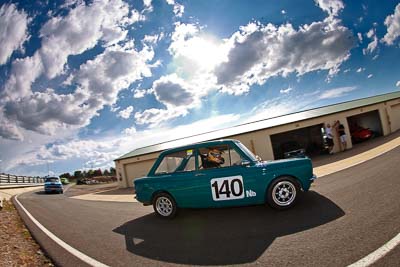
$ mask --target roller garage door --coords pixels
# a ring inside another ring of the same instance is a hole
[[[153,165],[154,161],[156,160],[147,160],[145,161],[137,162],[124,165],[125,171],[126,176],[128,181],[128,187],[133,187],[133,180],[147,175]]]

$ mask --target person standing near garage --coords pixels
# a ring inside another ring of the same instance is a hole
[[[347,137],[345,131],[345,127],[339,122],[341,121],[337,121],[338,129],[337,127],[340,140],[343,150],[341,151],[345,151],[347,147],[347,139],[346,141]]]
[[[328,123],[325,128],[326,137],[327,137],[326,139],[328,147],[329,154],[333,154],[333,146],[334,146],[332,130],[331,125]]]

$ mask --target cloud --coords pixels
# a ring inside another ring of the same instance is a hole
[[[172,107],[181,106],[189,106],[193,105],[196,100],[187,83],[183,79],[179,78],[176,74],[171,74],[173,75],[163,76],[159,79],[153,83],[153,87],[154,93],[158,101],[168,106],[174,106]]]
[[[356,72],[359,73],[365,71],[365,70],[366,69],[361,67],[357,69]]]
[[[48,162],[53,163],[61,162],[73,159],[78,159],[85,162],[85,166],[93,166],[101,168],[113,166],[114,159],[139,147],[154,144],[154,140],[161,142],[207,132],[228,127],[235,123],[240,119],[240,115],[230,114],[226,114],[192,122],[191,124],[171,127],[160,127],[149,130],[140,131],[136,131],[135,127],[128,128],[123,131],[124,135],[109,136],[98,139],[81,139],[83,140],[63,138],[49,144],[42,144],[17,155],[7,163],[7,170],[16,170],[21,167],[44,165]]]
[[[54,134],[57,128],[62,128],[66,129],[69,125],[85,125],[89,123],[89,118],[86,114],[87,110],[86,106],[80,107],[75,98],[72,94],[66,95],[60,95],[49,89],[44,92],[35,92],[29,97],[25,97],[18,100],[6,103],[4,107],[4,113],[8,119],[14,122],[14,124],[22,128],[44,134]]]
[[[363,38],[361,33],[359,32],[358,31],[357,36],[358,38],[360,43],[364,42],[363,41]]]
[[[148,44],[152,44],[152,45],[156,44],[163,39],[165,35],[163,34],[165,33],[159,33],[161,34],[149,35],[145,35],[142,41],[143,42]]]
[[[151,75],[151,69],[146,63],[153,59],[154,53],[149,47],[145,47],[140,51],[136,51],[133,47],[133,43],[127,43],[125,47],[115,46],[109,47],[101,54],[83,64],[71,81],[76,87],[75,92],[68,94],[58,94],[53,90],[49,89],[43,92],[36,92],[29,95],[20,97],[4,104],[4,113],[9,120],[19,127],[45,134],[54,134],[58,128],[64,129],[77,128],[85,126],[89,124],[92,117],[106,105],[111,105],[116,102],[119,91],[127,87],[135,81]],[[6,138],[7,134],[2,136]]]
[[[23,43],[28,39],[28,35],[27,28],[29,21],[28,17],[24,10],[20,11],[16,8],[15,4],[4,4],[0,9],[0,42],[1,46],[0,53],[0,65],[5,64],[9,59],[14,51],[18,49],[22,49]]]
[[[300,96],[288,99],[287,96],[280,96],[274,99],[270,99],[254,107],[249,114],[251,115],[243,122],[246,123],[267,119],[270,118],[280,116],[298,111],[299,111],[307,105],[307,100],[303,101],[298,101]]]
[[[30,94],[32,84],[42,73],[46,74],[47,78],[51,79],[62,73],[65,69],[65,65],[69,56],[74,55],[78,55],[92,48],[100,41],[103,46],[109,46],[118,42],[126,37],[127,31],[125,27],[139,20],[136,10],[130,11],[128,4],[120,0],[110,2],[108,1],[96,1],[86,6],[82,1],[78,3],[75,8],[70,9],[68,13],[65,17],[58,16],[52,18],[44,24],[40,30],[41,44],[41,48],[35,52],[33,56],[18,60],[13,63],[11,74],[5,86],[5,93],[14,99],[20,97],[24,97]]]
[[[339,20],[329,18],[319,22],[314,22],[309,25],[302,26],[296,31],[291,24],[285,24],[278,27],[270,24],[264,26],[257,23],[250,23],[232,36],[228,41],[231,47],[226,61],[214,68],[218,83],[222,87],[222,91],[234,94],[246,93],[253,84],[264,84],[268,78],[279,75],[284,77],[291,73],[299,75],[318,70],[329,70],[329,76],[337,73],[340,65],[350,57],[349,51],[356,43],[350,30],[340,25]]]
[[[293,90],[293,88],[289,86],[289,87],[285,89],[281,89],[280,92],[282,94],[286,94]]]
[[[42,39],[42,47],[40,52],[47,76],[53,78],[61,73],[69,55],[78,55],[95,46],[99,40],[103,41],[105,46],[111,45],[126,38],[127,30],[123,28],[139,20],[135,15],[135,11],[131,12],[131,18],[130,15],[129,7],[124,1],[99,1],[94,2],[90,5],[80,4],[75,8],[70,10],[69,14],[65,17],[54,17],[45,24],[40,31],[40,36]]]
[[[341,87],[328,90],[324,91],[319,97],[319,99],[328,99],[341,97],[352,91],[356,90],[358,88],[355,86],[350,86],[346,87]]]
[[[141,89],[143,90],[139,89],[135,89],[134,92],[133,98],[142,98],[147,94],[149,94],[153,92],[150,88],[150,90]]]
[[[143,0],[143,3],[146,8],[147,8],[151,7],[152,1],[153,0]]]
[[[126,109],[119,111],[118,116],[124,119],[129,119],[130,116],[134,109],[133,106],[128,106]]]
[[[184,6],[178,3],[174,0],[166,0],[167,4],[168,4],[173,6],[173,11],[176,17],[178,17],[178,18],[183,16],[184,10]]]
[[[0,111],[0,136],[6,139],[21,141],[24,139],[23,135],[16,125],[11,121],[3,117],[2,113],[4,112],[2,111]]]
[[[5,89],[1,95],[0,103],[2,98],[3,101],[10,100],[17,100],[17,99],[29,96],[32,92],[31,87],[32,83],[39,77],[43,70],[43,65],[39,54],[35,53],[32,57],[28,57],[21,59],[16,59],[12,64],[11,73],[5,85]]]
[[[135,113],[135,119],[138,124],[145,124],[153,127],[162,122],[188,114],[189,110],[199,105],[201,98],[213,91],[219,91],[230,94],[239,95],[248,92],[253,84],[263,85],[269,78],[279,75],[284,77],[292,73],[299,75],[318,70],[327,70],[329,77],[337,73],[341,64],[349,58],[351,48],[356,44],[351,31],[340,25],[340,21],[331,17],[322,21],[302,26],[297,30],[289,23],[278,27],[271,24],[263,25],[256,22],[240,27],[240,30],[227,39],[220,40],[205,33],[201,27],[195,24],[175,23],[175,29],[171,36],[171,44],[168,50],[172,56],[172,65],[175,69],[175,73],[161,78],[153,83],[152,89],[158,101],[167,107],[165,109],[159,108],[151,108]],[[138,91],[138,96],[143,96],[144,92]]]
[[[132,83],[145,77],[151,76],[151,67],[147,63],[154,58],[154,52],[151,48],[146,46],[140,51],[136,51],[133,46],[133,41],[122,47],[116,46],[108,48],[94,59],[87,62],[81,66],[79,71],[75,76],[73,80],[78,86],[77,92],[85,95],[87,99],[86,103],[88,107],[97,111],[105,105],[111,105],[115,103],[118,94],[122,89],[126,88]]]
[[[395,13],[388,16],[387,16],[384,22],[384,23],[387,27],[387,32],[382,39],[382,41],[388,45],[393,45],[395,40],[400,36],[400,4],[398,4],[395,9]]]
[[[96,1],[86,6],[82,1],[73,6],[64,17],[53,17],[40,28],[41,46],[32,56],[15,60],[12,64],[11,72],[0,96],[0,109],[2,113],[0,136],[4,138],[21,139],[21,128],[47,134],[54,134],[58,128],[62,129],[86,126],[104,105],[110,105],[115,102],[118,92],[134,81],[150,74],[150,68],[144,63],[153,58],[154,52],[146,46],[142,51],[136,52],[133,48],[125,50],[115,43],[125,38],[127,32],[126,27],[141,19],[136,10],[129,10],[129,5],[120,0],[115,1]],[[93,60],[86,62],[77,73],[78,78],[71,74],[68,80],[69,85],[79,85],[72,94],[58,94],[53,90],[49,89],[41,92],[33,92],[31,86],[44,73],[49,80],[64,72],[69,55],[78,55],[92,48],[99,43],[106,48],[104,52]],[[94,66],[102,63],[108,66]],[[1,10],[6,10],[4,5]]]
[[[315,2],[322,10],[326,12],[331,16],[338,16],[339,12],[344,8],[344,4],[343,3],[341,0],[315,0]]]
[[[281,12],[282,15],[285,15],[287,12],[286,11],[282,9]]]
[[[31,151],[16,159],[10,162],[10,169],[20,166],[33,166],[42,165],[59,161],[63,161],[76,158],[83,160],[87,160],[86,164],[97,162],[94,166],[102,163],[105,165],[111,165],[113,159],[120,155],[123,143],[120,141],[124,140],[119,138],[112,140],[71,140],[66,142],[53,144],[49,144],[39,147],[35,151]]]
[[[133,125],[132,127],[124,129],[122,132],[123,134],[128,135],[132,135],[136,133],[137,131],[135,127]]]
[[[396,86],[399,87],[400,87],[400,79],[398,82],[397,80]]]
[[[177,72],[193,77],[200,74],[209,73],[219,64],[225,59],[227,53],[226,48],[221,40],[219,40],[211,35],[204,33],[198,25],[192,24],[186,24],[178,22],[179,23],[175,23],[175,29],[171,37],[172,42],[168,50],[173,57],[177,65]]]
[[[367,77],[368,79],[373,77],[373,74],[369,74]]]
[[[378,37],[377,37],[375,28],[371,28],[366,34],[369,39],[373,39],[372,40],[368,45],[367,48],[363,49],[363,53],[364,55],[373,53],[377,48],[378,46]]]
[[[136,123],[140,125],[148,125],[150,129],[151,128],[157,126],[161,123],[178,117],[184,116],[188,114],[188,110],[184,107],[180,107],[176,108],[172,108],[162,109],[153,108],[147,109],[142,112],[136,112],[134,116],[135,120]]]

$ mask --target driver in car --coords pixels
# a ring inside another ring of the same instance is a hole
[[[208,155],[202,155],[202,165],[204,169],[211,168],[217,168],[221,167],[221,165],[225,163],[225,159],[221,156],[223,152],[217,149],[213,148],[211,150],[210,148],[207,154]]]

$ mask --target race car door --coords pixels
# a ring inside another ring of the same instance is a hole
[[[208,183],[208,189],[202,196],[204,206],[211,207],[235,206],[242,205],[251,204],[252,201],[246,191],[246,188],[251,188],[254,181],[251,177],[247,177],[249,174],[246,167],[242,166],[243,157],[234,149],[227,144],[221,145],[198,148],[198,155],[199,167],[196,175],[200,176],[205,179],[201,181]]]

